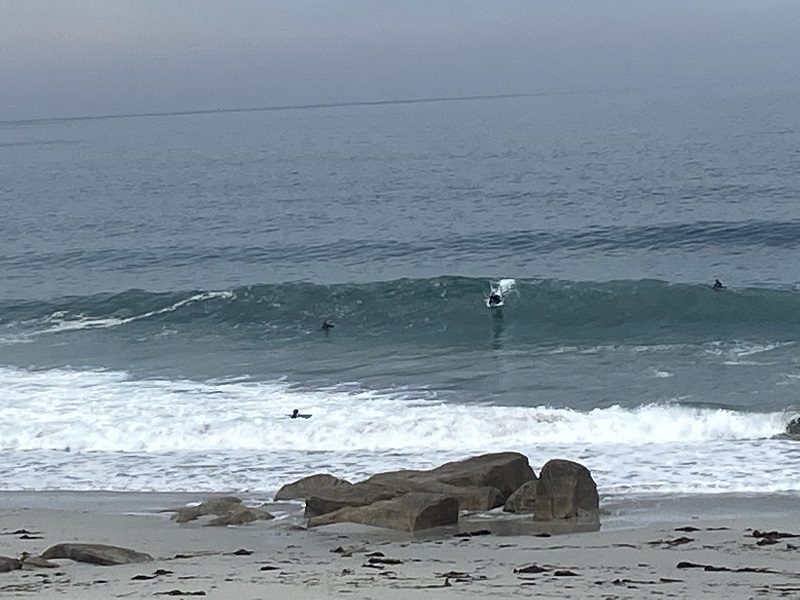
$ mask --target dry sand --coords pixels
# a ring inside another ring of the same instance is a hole
[[[0,597],[100,599],[125,598],[198,597],[235,600],[317,598],[390,599],[483,597],[488,598],[536,597],[545,598],[800,598],[800,538],[787,538],[760,547],[750,528],[799,533],[798,497],[733,499],[714,496],[696,504],[675,502],[666,507],[653,507],[649,525],[644,518],[632,525],[627,515],[637,510],[615,508],[601,531],[549,536],[492,534],[461,538],[448,531],[411,537],[365,527],[339,525],[306,532],[287,519],[226,528],[208,527],[193,523],[180,526],[156,510],[202,499],[205,495],[115,494],[89,493],[55,494],[22,494],[0,493],[0,555],[18,557],[23,550],[35,555],[57,542],[78,541],[119,545],[151,554],[154,562],[106,567],[57,559],[58,569],[0,572]],[[677,567],[681,561],[729,569],[724,571]],[[541,572],[518,572],[531,564],[542,568]],[[24,528],[32,533],[25,535],[10,533]],[[491,519],[480,525],[491,529]]]

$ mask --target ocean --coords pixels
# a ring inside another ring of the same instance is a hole
[[[603,498],[800,492],[800,444],[776,437],[800,409],[800,89],[777,85],[764,87],[589,92],[451,101],[1,122],[0,139],[0,490],[228,491],[268,496],[285,482],[318,471],[356,479],[384,469],[429,467],[486,451],[523,451],[536,471],[550,458],[574,459],[590,468]],[[491,278],[516,278],[517,289],[501,312],[484,307]],[[293,408],[312,417],[290,420]],[[716,277],[727,289],[710,289]]]

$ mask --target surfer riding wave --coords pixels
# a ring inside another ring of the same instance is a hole
[[[512,278],[503,278],[505,279],[491,280],[489,283],[490,288],[488,297],[485,300],[485,304],[487,308],[500,308],[504,306],[506,302],[506,298],[509,293],[516,290],[516,281]]]

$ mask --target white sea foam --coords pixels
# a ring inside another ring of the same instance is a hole
[[[228,291],[216,291],[212,292],[202,292],[181,300],[163,308],[128,317],[88,317],[82,314],[72,315],[63,311],[57,311],[44,319],[47,326],[44,330],[41,330],[35,333],[55,333],[87,329],[106,329],[145,319],[154,316],[176,311],[182,307],[194,303],[218,298],[231,299],[235,297],[235,293]]]
[[[628,409],[617,406],[584,412],[546,407],[504,407],[469,404],[442,404],[429,393],[401,390],[376,392],[351,385],[333,389],[299,389],[286,382],[136,380],[121,372],[61,370],[34,371],[0,368],[3,418],[0,422],[0,461],[15,468],[0,468],[0,480],[7,489],[52,487],[70,489],[268,489],[289,477],[308,474],[304,469],[322,469],[355,477],[386,468],[428,466],[481,451],[516,450],[526,453],[535,464],[558,455],[587,463],[608,490],[678,491],[682,488],[716,490],[800,489],[800,483],[788,473],[800,466],[800,455],[789,442],[768,439],[782,431],[787,418],[783,413],[748,413],[657,404]],[[293,407],[314,415],[308,420],[287,418]],[[788,475],[781,479],[775,470],[785,469]]]

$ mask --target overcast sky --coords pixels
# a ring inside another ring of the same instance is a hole
[[[111,114],[403,98],[600,89],[725,85],[800,81],[800,0],[347,0],[0,0],[0,120],[54,116]]]

